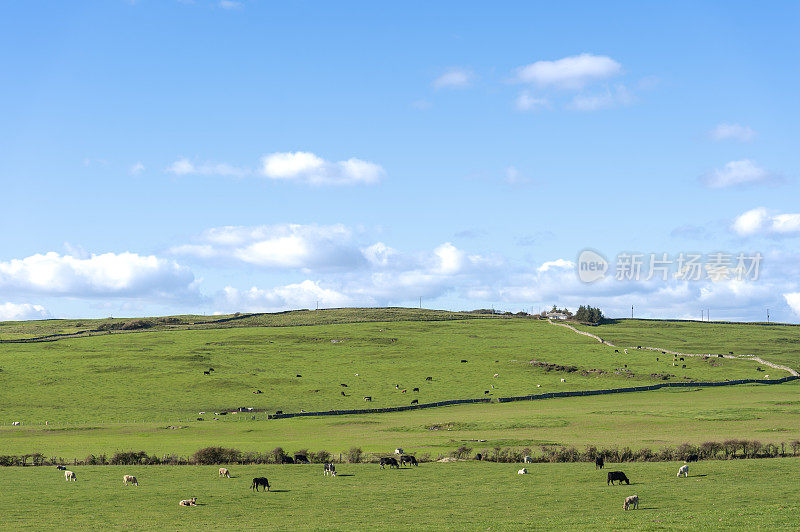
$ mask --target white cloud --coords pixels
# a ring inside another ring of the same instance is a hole
[[[261,161],[261,175],[274,180],[296,181],[314,185],[340,185],[371,184],[376,183],[385,176],[385,171],[380,165],[354,158],[343,161],[333,162],[327,161],[310,152],[278,152],[263,157]]]
[[[557,260],[544,262],[536,271],[542,272],[546,272],[552,269],[571,269],[575,268],[575,263],[571,261],[563,259],[555,259]]]
[[[551,107],[550,101],[546,98],[541,98],[535,97],[529,92],[531,91],[523,90],[518,96],[515,103],[517,109],[521,111],[536,111],[542,109],[546,109]]]
[[[0,303],[0,321],[17,321],[43,319],[48,319],[52,317],[49,311],[44,307],[40,305],[26,304],[16,304],[8,302],[4,303]]]
[[[186,175],[214,175],[230,177],[242,177],[251,173],[248,169],[238,167],[225,163],[208,163],[196,164],[186,158],[180,158],[167,167],[166,171],[173,174],[181,176]]]
[[[136,297],[143,296],[173,297],[178,294],[184,294],[193,288],[194,277],[191,271],[173,261],[153,256],[144,256],[128,252],[118,254],[108,253],[81,258],[69,255],[60,255],[54,251],[0,263],[0,290],[11,292],[83,297],[106,296]]]
[[[289,224],[250,227],[232,226],[209,229],[196,239],[197,243],[179,245],[169,249],[172,254],[190,256],[200,259],[213,259],[227,261],[237,261],[265,268],[284,269],[319,270],[351,269],[361,267],[367,261],[353,239],[352,230],[340,224],[328,226]]]
[[[278,286],[270,289],[263,289],[255,287],[241,291],[231,286],[225,287],[216,305],[222,305],[231,310],[252,311],[274,311],[287,309],[308,308],[316,308],[317,303],[322,307],[342,307],[351,306],[355,303],[352,298],[333,289],[321,287],[318,281],[305,280],[299,283]]]
[[[145,170],[145,166],[141,162],[137,162],[131,166],[129,170],[129,174],[132,175],[137,175],[144,171]]]
[[[755,131],[748,126],[744,126],[737,124],[720,123],[709,134],[712,139],[717,141],[728,140],[736,140],[744,142],[747,142],[751,140],[755,137]]]
[[[505,183],[512,185],[522,185],[530,183],[531,179],[523,175],[517,168],[513,166],[506,167],[505,176]]]
[[[619,106],[628,105],[633,102],[633,97],[629,90],[623,85],[617,85],[612,89],[607,87],[604,92],[591,94],[579,94],[573,97],[569,105],[570,109],[581,111],[591,111],[610,108]]]
[[[747,236],[759,233],[777,235],[791,235],[800,234],[800,213],[775,214],[763,207],[759,207],[745,212],[735,218],[731,228],[738,234],[742,236]]]
[[[787,293],[783,294],[784,299],[791,309],[796,315],[800,316],[800,292],[796,292],[792,293]]]
[[[438,77],[432,82],[435,89],[450,88],[464,88],[469,86],[474,76],[473,72],[471,70],[462,68],[451,68]]]
[[[576,56],[571,56],[553,61],[539,61],[516,69],[516,77],[519,82],[531,83],[541,87],[552,87],[573,90],[581,89],[589,83],[609,78],[618,75],[623,71],[620,64],[609,57],[584,53]]]
[[[773,180],[774,176],[766,170],[760,167],[753,161],[749,159],[727,162],[722,169],[716,169],[712,172],[702,177],[702,181],[708,186],[712,188],[723,188],[742,185],[765,182]]]

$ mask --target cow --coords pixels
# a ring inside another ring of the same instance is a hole
[[[385,470],[385,466],[388,465],[390,469],[394,467],[395,468],[399,469],[399,465],[397,460],[393,457],[381,457],[380,460],[380,468]]]
[[[343,383],[341,383],[340,386],[343,387],[348,387],[348,385]]]
[[[300,378],[303,376],[299,374],[296,374],[297,379],[298,378]]]
[[[327,475],[335,477],[336,476],[336,472],[335,465],[332,463],[326,463],[324,464],[324,468],[323,475],[325,476]]]
[[[686,463],[694,462],[698,462],[699,460],[699,455],[695,454],[689,454],[684,461]]]
[[[418,392],[421,390],[417,387],[415,388],[414,389],[413,387],[412,392]]]
[[[533,461],[532,457],[528,456],[524,456],[523,461],[523,463],[533,463]]]
[[[484,393],[486,395],[490,394],[490,391],[489,390],[485,390]]]
[[[196,502],[197,498],[193,496],[193,498],[185,500],[181,500],[179,503],[179,506],[197,506]]]
[[[226,468],[221,467],[219,470],[218,477],[231,478],[229,470]]]
[[[623,471],[609,471],[607,477],[607,485],[609,484],[613,485],[613,481],[617,481],[621,484],[624,480],[628,485],[630,484],[629,480],[626,476]]]
[[[689,468],[688,465],[684,465],[679,468],[678,474],[677,472],[677,477],[681,477],[682,476],[686,478],[688,475]]]
[[[481,453],[477,453],[475,457],[475,458],[477,461],[481,461],[483,457]]]
[[[429,376],[424,380],[428,381],[432,381],[432,377],[430,376]]]
[[[365,402],[370,402],[372,401],[372,397],[370,396],[365,396],[364,399]]]
[[[616,348],[614,352],[616,353],[619,353],[619,350],[617,349]]]
[[[638,495],[633,495],[626,498],[623,505],[623,510],[627,511],[631,505],[633,509],[638,509],[639,501]]]
[[[261,394],[263,393],[260,389],[258,389],[252,392],[255,394]]]
[[[138,482],[135,476],[131,475],[124,475],[123,478],[123,484],[126,486],[130,483],[138,487]]]
[[[203,374],[206,375],[210,375],[210,372],[208,371],[204,371]]]
[[[76,481],[76,477],[75,473],[69,470],[64,470],[65,478],[66,481]]]
[[[251,489],[257,492],[259,487],[260,486],[264,488],[264,491],[270,491],[270,486],[267,477],[255,477],[252,481]]]
[[[461,360],[461,363],[467,363],[467,360]]]
[[[562,378],[559,380],[563,383],[567,382],[566,381],[566,379]]]
[[[401,465],[405,465],[406,463],[410,464],[414,466],[418,466],[418,463],[415,457],[411,455],[402,455],[400,458],[400,463]]]
[[[394,454],[399,455],[403,455],[404,453],[403,449],[401,448],[397,448],[394,450]]]
[[[419,404],[417,399],[411,401],[411,405]]]
[[[205,419],[201,417],[199,417],[195,419],[198,421],[202,421]]]
[[[521,468],[523,469],[518,470],[518,472],[516,472],[520,475],[524,475],[527,474],[527,469],[525,468]]]
[[[595,463],[596,469],[603,469],[604,467],[604,458],[601,456],[597,456],[595,460]]]
[[[13,423],[12,421],[12,426],[19,426],[22,424],[18,421],[14,421]]]
[[[402,391],[401,389],[401,393],[407,393],[407,389],[403,389]]]
[[[215,371],[214,368],[209,368],[210,373],[211,372]]]
[[[57,467],[57,470],[65,471],[67,467],[63,466],[60,465],[55,467]]]

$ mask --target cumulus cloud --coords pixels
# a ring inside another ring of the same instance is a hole
[[[191,271],[173,261],[153,256],[144,256],[129,252],[94,255],[84,258],[50,252],[43,254],[37,254],[21,259],[0,262],[0,290],[12,293],[32,293],[59,296],[93,297],[106,296],[136,297],[141,296],[174,297],[180,293],[184,294],[192,289],[195,279]]]
[[[205,163],[197,164],[186,158],[179,158],[167,167],[165,171],[179,176],[190,175],[212,175],[230,177],[243,177],[251,172],[247,169],[238,167],[225,163]]]
[[[240,290],[229,286],[225,288],[217,299],[217,304],[231,310],[238,310],[254,312],[267,312],[287,309],[308,308],[316,308],[317,303],[322,307],[342,307],[351,306],[355,303],[352,298],[331,288],[323,288],[317,281],[305,280],[299,283],[283,285],[268,289],[253,287],[247,290]]]
[[[800,213],[786,214],[776,214],[763,207],[759,207],[745,212],[736,217],[732,225],[732,230],[741,236],[748,236],[758,234],[785,235],[795,235],[800,234]]]
[[[783,294],[784,299],[791,309],[796,315],[800,316],[800,292],[796,292],[790,293]]]
[[[724,188],[749,184],[761,183],[773,180],[774,176],[769,172],[759,166],[753,161],[749,159],[727,162],[722,169],[716,169],[700,179],[709,187],[714,188]]]
[[[176,255],[190,256],[199,259],[212,259],[226,261],[237,261],[265,268],[284,269],[319,270],[351,269],[360,267],[365,263],[365,259],[353,237],[352,230],[340,224],[328,226],[289,224],[250,227],[230,226],[209,229],[197,238],[195,243],[175,246],[169,251]]]
[[[755,131],[748,126],[744,126],[736,124],[721,123],[708,133],[713,140],[719,141],[728,140],[737,140],[743,142],[748,142],[755,137]]]
[[[469,86],[474,78],[474,74],[471,70],[463,68],[450,68],[432,82],[435,89],[450,88],[465,88]]]
[[[310,152],[278,152],[262,157],[260,174],[272,180],[295,181],[315,185],[338,185],[375,184],[385,176],[385,171],[380,165],[356,158],[335,162],[328,161]]]
[[[542,87],[552,87],[561,89],[578,90],[590,83],[609,78],[618,75],[623,71],[620,64],[609,57],[584,53],[579,55],[566,57],[555,61],[539,61],[517,68],[516,73],[517,82],[530,83]]]
[[[28,304],[18,304],[8,302],[4,303],[0,303],[0,321],[17,321],[43,319],[48,319],[52,317],[49,311],[44,307],[40,305]]]

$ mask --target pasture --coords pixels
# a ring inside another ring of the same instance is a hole
[[[216,466],[87,466],[75,468],[77,482],[65,482],[63,473],[52,467],[5,468],[0,476],[0,505],[3,509],[3,527],[19,530],[96,528],[181,529],[374,530],[379,529],[478,530],[565,529],[603,530],[622,529],[650,530],[673,529],[789,529],[797,527],[800,485],[796,482],[800,459],[714,461],[691,464],[688,478],[675,477],[681,463],[607,464],[607,470],[596,470],[593,464],[527,464],[529,475],[516,475],[519,465],[476,462],[436,463],[398,470],[380,470],[377,464],[337,464],[338,477],[332,478],[322,476],[322,465],[266,466],[230,466],[233,479],[218,479]],[[606,471],[623,470],[631,480],[631,485],[606,486]],[[256,476],[268,477],[273,491],[253,494],[249,483]],[[624,497],[635,494],[640,498],[639,510],[622,511]],[[123,474],[134,474],[141,484],[137,487],[121,485]],[[179,500],[197,496],[197,507],[178,507]]]

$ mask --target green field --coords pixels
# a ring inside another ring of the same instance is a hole
[[[679,462],[610,464],[611,470],[624,470],[632,485],[606,486],[606,471],[597,471],[592,464],[527,464],[529,475],[517,475],[520,465],[470,462],[424,464],[416,469],[382,470],[375,464],[337,464],[338,477],[323,477],[321,465],[269,466],[231,466],[232,479],[218,479],[216,466],[86,466],[74,468],[78,481],[66,482],[62,473],[53,467],[6,468],[0,476],[0,505],[3,509],[3,529],[92,528],[195,530],[201,529],[352,530],[396,529],[426,530],[621,529],[797,529],[800,489],[797,481],[800,459],[714,461],[691,464],[689,478],[676,478]],[[252,493],[249,483],[254,476],[267,476],[273,492]],[[621,509],[624,497],[635,494],[640,497],[640,509],[626,512]],[[135,474],[140,487],[122,486],[123,474]],[[178,500],[198,496],[198,507],[178,507]]]

